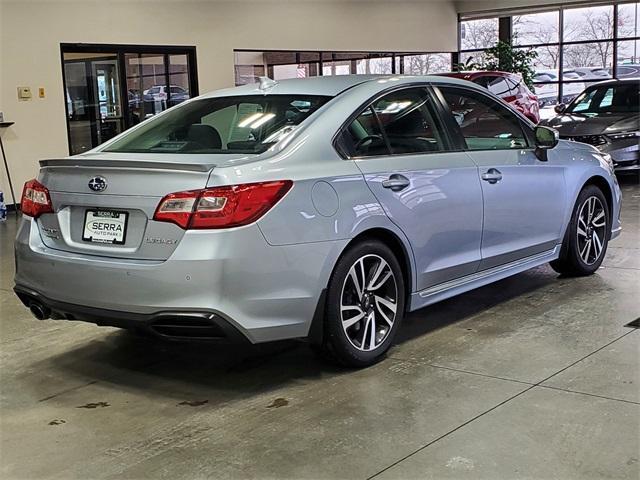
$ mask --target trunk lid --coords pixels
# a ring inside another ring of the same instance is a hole
[[[39,181],[49,189],[55,213],[41,215],[37,221],[43,242],[50,248],[95,256],[149,260],[165,260],[171,255],[184,235],[184,230],[174,224],[153,221],[154,211],[161,200],[167,193],[205,188],[216,161],[226,162],[234,159],[191,155],[87,154],[66,159],[41,161]],[[92,233],[97,221],[102,229],[106,223],[96,216],[107,218],[118,218],[116,224],[109,227],[122,229],[122,233],[113,233],[117,243],[96,243],[104,233]],[[98,184],[107,183],[103,191],[94,191],[88,184],[99,177]]]

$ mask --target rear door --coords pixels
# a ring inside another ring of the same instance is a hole
[[[438,86],[439,90],[457,126],[459,137],[464,139],[467,151],[478,166],[484,202],[484,222],[482,238],[482,255],[481,270],[487,269],[552,249],[560,243],[564,216],[565,190],[564,167],[554,163],[552,157],[546,162],[540,161],[535,155],[530,128],[512,111],[482,92],[462,87]]]
[[[421,87],[411,87],[396,90],[383,96],[359,113],[342,133],[341,142],[348,156],[354,160],[364,176],[369,187],[389,217],[408,236],[415,258],[418,291],[437,284],[475,272],[479,264],[482,218],[482,195],[476,167],[471,158],[463,152],[452,151],[450,142],[438,116],[436,105],[428,89]]]

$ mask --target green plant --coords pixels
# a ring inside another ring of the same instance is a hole
[[[533,63],[539,54],[532,48],[525,49],[521,48],[514,48],[512,44],[500,41],[497,45],[484,51],[484,57],[477,62],[471,56],[467,61],[456,66],[457,71],[479,70],[496,71],[502,71],[520,74],[525,84],[532,89],[533,85],[533,77],[535,73]]]

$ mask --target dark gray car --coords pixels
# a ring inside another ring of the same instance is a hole
[[[599,83],[588,88],[567,105],[559,105],[555,108],[559,115],[542,123],[558,130],[561,138],[591,144],[602,152],[610,154],[613,160],[616,172],[633,172],[640,175],[640,157],[638,144],[640,136],[640,79],[613,80]]]

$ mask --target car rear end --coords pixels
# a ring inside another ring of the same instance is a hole
[[[236,115],[224,124],[246,125],[236,132],[224,131],[224,144],[212,144],[213,132],[199,121],[178,141],[174,127],[185,130],[178,120],[180,110],[192,123],[194,107],[178,106],[162,115],[169,119],[144,122],[136,131],[123,134],[102,150],[66,159],[42,161],[38,178],[26,184],[22,199],[23,217],[15,244],[16,263],[15,292],[36,317],[89,321],[101,325],[146,329],[169,338],[241,338],[254,342],[305,336],[318,301],[317,278],[301,271],[288,274],[297,291],[287,282],[273,282],[274,273],[284,274],[282,265],[293,265],[304,255],[308,267],[320,272],[324,263],[325,246],[315,247],[314,255],[295,247],[280,248],[269,245],[256,222],[274,208],[293,187],[293,181],[280,171],[260,177],[261,165],[274,157],[267,149],[277,138],[276,132],[250,128],[249,123],[267,125],[267,120],[286,119],[277,132],[295,127],[290,105],[297,100],[284,99],[287,108],[279,113],[257,112],[250,109],[250,100],[222,102],[227,111],[219,117],[229,117],[228,105],[236,105]],[[251,182],[243,179],[237,162],[255,162],[257,174]],[[263,139],[266,134],[268,142],[251,152],[244,138]],[[310,114],[309,104],[297,102],[295,109],[306,109],[300,121]],[[171,140],[158,140],[157,133],[171,130]],[[139,148],[155,137],[151,148]],[[263,94],[256,103],[268,101]]]

